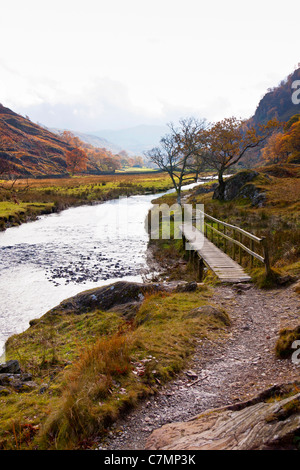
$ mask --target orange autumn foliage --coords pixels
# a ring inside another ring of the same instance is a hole
[[[69,151],[66,152],[66,157],[67,169],[71,172],[72,176],[75,172],[80,172],[85,170],[87,166],[87,162],[88,158],[86,152],[83,150],[79,148],[74,148],[73,150]]]
[[[300,160],[300,115],[292,117],[288,123],[284,126],[283,130],[273,135],[269,138],[267,143],[262,152],[262,156],[264,160],[267,164],[271,163],[284,163],[289,162],[296,161]]]

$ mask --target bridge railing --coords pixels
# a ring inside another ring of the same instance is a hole
[[[250,255],[250,266],[252,269],[254,258],[264,264],[267,276],[271,270],[268,246],[266,237],[262,237],[260,238],[244,230],[237,226],[219,220],[209,215],[202,211],[200,211],[204,219],[204,235],[217,246],[234,259],[238,258],[238,263],[242,265],[243,251]],[[245,245],[245,238],[249,241],[248,246]],[[257,246],[259,253],[255,251]]]

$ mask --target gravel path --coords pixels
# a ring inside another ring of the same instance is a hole
[[[297,324],[300,316],[300,302],[292,287],[266,291],[262,291],[250,285],[245,285],[244,289],[233,286],[219,286],[214,289],[213,303],[227,309],[232,321],[232,326],[226,339],[217,343],[199,340],[195,353],[186,370],[173,381],[166,386],[155,396],[143,402],[123,419],[115,423],[107,439],[100,448],[110,450],[139,450],[144,449],[146,441],[153,430],[167,423],[185,421],[207,409],[219,407],[250,398],[269,386],[298,378],[300,374],[300,365],[293,364],[291,360],[279,360],[275,358],[274,349],[278,332],[283,326]],[[190,376],[192,370],[194,377]]]

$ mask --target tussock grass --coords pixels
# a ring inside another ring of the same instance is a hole
[[[182,293],[159,293],[146,295],[141,308],[134,319],[126,321],[122,315],[111,312],[92,311],[81,315],[60,313],[48,314],[31,322],[31,327],[22,334],[13,336],[7,343],[7,358],[18,358],[24,371],[33,373],[33,379],[37,384],[37,388],[29,393],[1,396],[0,419],[0,448],[74,449],[95,446],[106,432],[108,426],[145,396],[156,393],[158,387],[181,370],[194,349],[197,338],[216,338],[225,335],[228,328],[220,319],[206,316],[188,316],[189,311],[197,307],[210,303],[211,291],[203,285],[196,292]],[[35,430],[29,440],[27,433],[29,423]],[[16,442],[15,435],[16,429],[18,437]],[[45,389],[41,395],[40,389]]]
[[[293,267],[300,261],[300,165],[277,165],[270,167],[259,168],[260,175],[252,182],[266,193],[266,201],[263,207],[253,207],[250,200],[245,199],[226,202],[212,199],[213,192],[202,195],[193,193],[188,202],[204,204],[205,212],[220,220],[240,227],[260,237],[265,236],[268,241],[269,252],[275,279],[276,273],[293,272]],[[254,260],[254,278],[261,277],[256,275],[263,264]],[[250,271],[250,257],[244,254],[243,265]],[[273,279],[265,279],[267,285]]]

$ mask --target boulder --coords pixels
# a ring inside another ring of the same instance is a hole
[[[16,360],[10,360],[5,363],[1,364],[0,365],[0,374],[20,374],[21,372],[20,366],[18,361]]]
[[[154,431],[148,439],[146,445],[146,450],[297,450],[297,442],[295,438],[300,430],[300,392],[288,397],[278,385],[264,392],[254,399],[250,401],[213,410],[209,410],[187,422],[180,422],[168,424]],[[294,389],[299,386],[299,382],[291,385],[290,391]]]
[[[253,170],[243,170],[224,181],[225,187],[223,200],[230,201],[239,198],[249,198],[254,206],[262,206],[265,200],[265,196],[264,192],[253,183],[250,183],[260,174]],[[215,190],[213,196],[214,199],[222,199],[219,186]]]
[[[189,282],[179,283],[175,289],[175,292],[179,292],[177,293],[184,292],[194,292],[196,291],[198,286],[197,282],[193,281]]]
[[[148,284],[119,281],[118,282],[108,285],[81,292],[73,297],[67,299],[62,302],[56,307],[47,312],[54,315],[58,313],[72,313],[81,314],[89,311],[96,310],[108,311],[113,309],[114,307],[131,303],[142,302],[146,293],[157,292],[164,289],[160,284]]]

